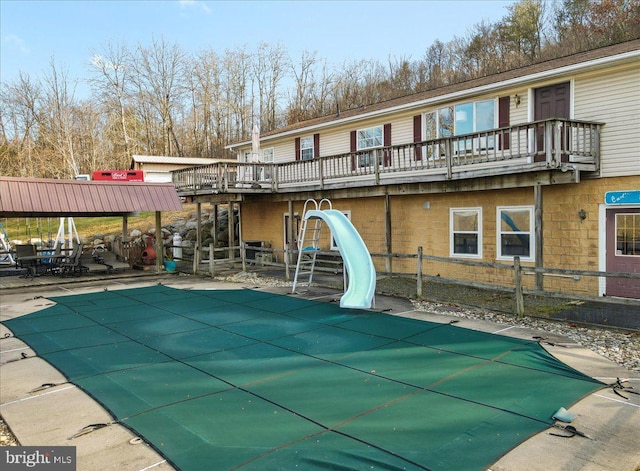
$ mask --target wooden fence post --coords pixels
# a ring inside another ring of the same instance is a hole
[[[417,289],[416,293],[419,300],[421,300],[423,295],[423,277],[422,279],[423,272],[422,268],[423,258],[423,247],[419,245],[418,249],[417,260]]]
[[[290,255],[290,243],[287,243],[285,247],[284,253],[285,273],[285,279],[287,282],[290,281],[290,263],[289,259]]]
[[[215,256],[214,249],[214,243],[210,243],[209,248],[209,273],[211,277],[213,277],[215,268],[213,267],[215,266],[214,261],[214,254]]]
[[[193,273],[198,275],[199,271],[199,254],[200,248],[197,242],[197,240],[194,246],[193,265]]]
[[[524,316],[524,304],[522,286],[522,274],[520,262],[520,257],[516,256],[514,258],[514,270],[515,292],[515,306],[516,314],[519,318]]]

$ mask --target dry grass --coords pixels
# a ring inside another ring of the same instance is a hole
[[[1,222],[9,240],[19,240],[25,242],[33,238],[39,238],[44,241],[55,240],[60,224],[60,218],[1,218]],[[90,239],[97,234],[121,234],[124,220],[120,217],[78,217],[73,219],[77,231],[80,237]],[[128,232],[137,229],[144,232],[155,227],[155,212],[143,212],[138,216],[128,218]],[[182,211],[176,212],[163,212],[161,220],[163,225],[171,223],[177,219],[188,218],[196,213],[196,206],[192,204],[185,204]],[[65,218],[65,232],[68,232],[67,223]]]

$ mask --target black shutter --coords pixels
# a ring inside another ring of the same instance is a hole
[[[298,137],[296,138],[295,139],[295,160],[300,160],[300,138]]]
[[[321,134],[317,133],[313,136],[314,147],[313,152],[313,158],[316,158],[320,156],[320,135]]]
[[[510,126],[510,96],[499,97],[498,122],[498,127],[501,128]],[[510,147],[510,135],[508,131],[505,131],[500,133],[498,141],[499,150],[508,150]]]
[[[355,130],[350,132],[350,152],[352,153],[351,158],[351,168],[353,172],[356,168],[356,157],[355,153],[357,150],[357,139],[356,132]]]
[[[413,142],[418,143],[422,141],[422,126],[421,121],[422,115],[416,115],[413,119]],[[414,151],[415,149],[415,160],[422,160],[422,146],[415,146]]]
[[[392,151],[389,147],[391,146],[391,124],[390,123],[383,125],[383,144],[385,148],[383,156],[383,166],[391,166],[391,161]]]

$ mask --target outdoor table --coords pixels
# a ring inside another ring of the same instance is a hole
[[[25,275],[25,278],[32,278],[38,274],[38,267],[44,267],[51,265],[49,264],[44,264],[43,261],[46,260],[62,260],[67,256],[64,254],[40,254],[38,255],[26,256],[18,258],[18,264],[22,267],[28,269],[28,275]]]

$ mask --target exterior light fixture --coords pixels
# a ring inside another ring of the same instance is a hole
[[[581,220],[581,222],[586,219],[587,215],[586,211],[584,209],[580,209],[578,213],[579,216]]]

